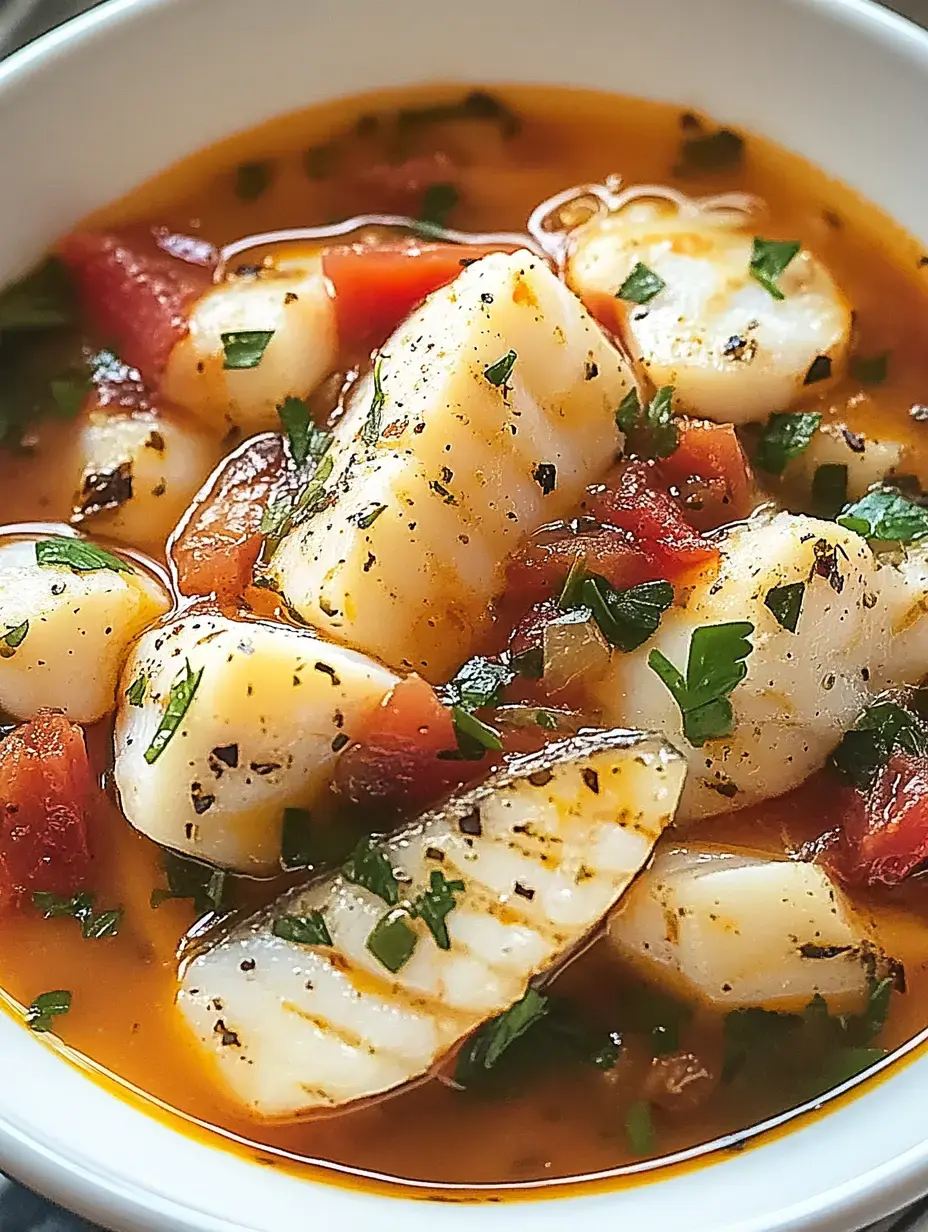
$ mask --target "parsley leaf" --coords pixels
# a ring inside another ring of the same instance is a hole
[[[642,409],[637,391],[633,389],[623,399],[616,413],[616,424],[626,436],[626,452],[630,452],[627,445],[631,442],[631,452],[640,457],[665,458],[674,453],[679,444],[679,436],[672,409],[674,387],[668,385],[660,388],[646,408]]]
[[[148,678],[143,671],[131,683],[125,691],[125,696],[129,704],[134,707],[141,707],[143,703],[146,691],[149,683]]]
[[[502,750],[502,742],[499,732],[492,726],[482,721],[459,705],[454,705],[451,710],[452,720],[458,745],[458,755],[465,760],[480,760],[488,750],[498,751]]]
[[[858,718],[853,728],[846,732],[830,759],[831,766],[844,778],[860,789],[867,789],[897,749],[916,755],[924,755],[928,750],[928,728],[921,717],[906,707],[891,701],[880,701],[866,708]]]
[[[444,692],[450,703],[468,711],[500,704],[503,690],[512,682],[516,674],[515,670],[506,664],[483,656],[477,656],[465,662],[445,688]]]
[[[54,1017],[68,1013],[71,1007],[72,995],[69,990],[55,990],[39,994],[26,1009],[26,1024],[35,1032],[46,1032],[52,1030]]]
[[[311,418],[307,402],[303,399],[288,396],[277,408],[278,415],[288,438],[291,456],[298,466],[303,464],[312,451],[316,429]],[[324,433],[327,448],[332,436],[328,433]]]
[[[557,600],[557,605],[559,609],[566,611],[580,606],[580,591],[586,576],[585,557],[579,556],[572,562]]]
[[[284,808],[282,820],[280,864],[285,870],[330,868],[342,865],[360,839],[359,824],[346,817],[340,817],[337,823],[313,818],[308,810],[297,807]]]
[[[258,367],[275,330],[252,330],[250,331],[236,331],[221,333],[220,338],[224,353],[223,369],[228,370],[244,370]]]
[[[772,613],[781,627],[793,633],[796,632],[803,602],[805,589],[805,582],[796,582],[771,588],[767,593],[764,601],[765,605]]]
[[[29,620],[27,619],[18,625],[8,628],[0,638],[0,658],[11,658],[24,641],[29,629]]]
[[[85,939],[100,939],[117,935],[123,914],[121,908],[108,909],[95,914],[93,910],[94,895],[87,893],[80,893],[67,898],[50,892],[34,892],[32,896],[33,903],[42,913],[45,919],[68,916],[80,922],[82,935]]]
[[[430,874],[429,888],[421,893],[412,904],[412,912],[425,923],[439,948],[445,950],[450,949],[450,940],[445,919],[456,906],[455,894],[464,891],[464,883],[460,880],[448,881],[440,870],[433,869]]]
[[[305,916],[285,915],[278,917],[272,922],[272,935],[287,941],[308,945],[332,946],[333,942],[322,913],[318,911],[311,911]]]
[[[928,533],[928,509],[912,501],[896,489],[888,487],[877,487],[869,491],[858,501],[846,507],[838,518],[838,524],[873,540],[911,542],[924,538]]]
[[[35,545],[36,562],[41,566],[64,565],[76,572],[88,572],[100,570],[110,570],[116,572],[133,572],[132,567],[124,560],[112,553],[91,543],[77,538],[54,537],[49,539],[37,541]]]
[[[816,516],[830,520],[835,519],[847,502],[848,468],[845,464],[826,463],[817,467],[813,476],[812,489],[812,509]]]
[[[821,421],[821,414],[816,412],[778,412],[770,416],[758,443],[755,455],[755,462],[759,468],[771,474],[780,475],[790,460],[801,455],[809,445]]]
[[[517,353],[513,350],[509,350],[505,355],[484,369],[484,378],[495,387],[505,387],[516,363]]]
[[[632,1104],[627,1111],[625,1122],[626,1133],[630,1149],[635,1156],[645,1156],[651,1154],[654,1150],[656,1138],[651,1113],[651,1106],[648,1101],[640,1100]]]
[[[74,290],[69,274],[61,259],[52,257],[23,279],[0,292],[0,331],[33,330],[45,330],[74,324],[76,319]]]
[[[356,524],[361,529],[369,529],[377,519],[387,508],[387,504],[374,504],[361,514],[357,515]]]
[[[399,971],[411,957],[418,943],[418,935],[410,925],[408,912],[405,907],[398,907],[386,913],[377,923],[367,938],[366,947],[383,966],[392,973]]]
[[[642,305],[651,301],[666,285],[663,279],[643,263],[637,262],[616,293],[616,297],[622,300]]]
[[[628,991],[623,1007],[625,1012],[621,1022],[623,1029],[649,1036],[653,1056],[663,1056],[679,1049],[680,1029],[690,1021],[692,1014],[690,1007],[683,1002],[646,986],[641,986]]]
[[[580,587],[581,602],[589,608],[602,634],[610,644],[625,652],[633,650],[648,640],[658,629],[662,615],[672,604],[674,595],[672,584],[666,581],[645,582],[626,589],[615,588],[603,577],[591,573],[584,579]]]
[[[264,161],[253,161],[238,165],[235,174],[235,193],[239,200],[248,203],[255,201],[266,192],[272,183],[273,175],[273,168],[271,163]]]
[[[150,907],[156,908],[166,901],[172,899],[191,899],[195,910],[199,913],[223,911],[227,875],[225,870],[212,867],[197,860],[171,852],[164,852],[163,863],[167,881],[167,889],[157,888],[153,890],[150,899]]]
[[[728,697],[747,674],[745,660],[753,649],[749,639],[755,628],[750,622],[731,622],[722,624],[703,626],[694,631],[691,638],[685,678],[658,648],[650,652],[648,663],[673,695],[682,714],[684,735],[693,746],[700,747],[708,740],[730,735],[733,723],[733,713]]]
[[[170,741],[183,720],[191,704],[202,677],[204,669],[200,668],[194,673],[188,659],[185,663],[185,672],[176,679],[169,692],[166,708],[158,727],[144,755],[145,761],[150,765],[157,761]]]
[[[749,268],[751,276],[776,300],[783,300],[785,296],[778,284],[778,279],[801,249],[801,243],[797,241],[769,241],[755,235],[753,242]]]
[[[380,898],[390,906],[395,906],[399,900],[399,883],[394,870],[385,852],[369,837],[361,839],[343,866],[342,871],[347,880],[366,889]]]
[[[535,1023],[547,1014],[549,1007],[549,999],[530,987],[521,999],[504,1012],[485,1023],[466,1041],[458,1055],[454,1076],[457,1083],[466,1087],[479,1078],[481,1071],[491,1070],[499,1061],[508,1048]]]
[[[361,437],[363,442],[368,445],[374,445],[379,437],[381,429],[383,407],[385,403],[385,394],[382,387],[382,370],[383,360],[382,356],[378,356],[373,366],[373,393],[371,405],[361,431]]]

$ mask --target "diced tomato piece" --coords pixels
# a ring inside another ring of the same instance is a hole
[[[251,579],[264,537],[260,529],[264,512],[285,468],[285,451],[282,437],[277,434],[266,434],[255,438],[230,455],[206,492],[196,497],[188,519],[169,550],[176,569],[179,589],[182,594],[192,596],[215,594],[218,599],[227,601],[241,597]]]
[[[196,299],[210,286],[218,254],[210,246],[194,238],[176,235],[162,228],[135,228],[109,233],[77,232],[63,239],[58,252],[74,278],[85,317],[103,345],[114,346],[122,360],[138,370],[149,384],[156,385],[173,346],[187,334],[189,310]]]
[[[365,353],[384,341],[402,320],[432,292],[454,280],[467,265],[494,251],[512,251],[512,246],[451,245],[408,242],[373,246],[362,244],[330,248],[323,254],[323,269],[334,291],[340,343],[354,352]]]
[[[897,885],[928,859],[928,758],[897,751],[880,772],[868,791],[862,792],[849,787],[841,788],[835,802],[841,818],[839,840],[823,854],[823,860],[844,883],[855,885]]]
[[[68,895],[87,885],[90,866],[86,817],[95,792],[82,731],[58,713],[42,712],[33,720],[15,729],[0,744],[0,912],[16,908],[36,891]]]
[[[705,531],[746,517],[752,510],[753,476],[733,426],[680,417],[676,420],[679,441],[678,448],[658,464],[658,470],[665,481],[680,492],[686,520],[698,530]]]
[[[457,749],[457,743],[449,710],[441,704],[432,686],[414,674],[400,682],[374,715],[368,728],[359,734],[357,743],[343,753],[337,764],[335,784],[337,793],[357,805],[379,804],[404,812],[414,811],[439,800],[459,785],[485,773],[486,758],[474,762],[437,756]]]
[[[610,527],[603,527],[598,530],[575,535],[566,534],[556,538],[538,537],[530,541],[507,565],[507,587],[523,603],[536,604],[559,592],[573,563],[579,558],[583,560],[587,570],[604,576],[615,586],[621,588],[668,577],[660,563],[644,550],[631,543],[626,532]]]

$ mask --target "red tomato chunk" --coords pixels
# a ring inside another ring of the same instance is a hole
[[[838,803],[841,817],[839,837],[835,845],[825,852],[823,859],[843,882],[852,885],[897,885],[928,859],[928,759],[897,751],[880,772],[870,789],[864,793],[849,787],[842,789]]]

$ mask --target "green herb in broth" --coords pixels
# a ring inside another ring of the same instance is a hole
[[[801,455],[808,447],[821,422],[822,415],[817,412],[799,412],[793,413],[779,412],[770,416],[764,428],[756,449],[754,460],[758,468],[770,474],[777,475],[781,474],[789,461]]]
[[[94,912],[94,894],[85,892],[68,897],[46,892],[35,892],[32,896],[33,905],[41,912],[45,919],[60,917],[71,917],[80,923],[83,938],[95,940],[118,935],[123,912],[121,908],[106,909],[100,912]]]
[[[150,907],[156,908],[166,901],[172,899],[191,899],[195,910],[199,913],[216,912],[224,910],[227,885],[227,872],[167,850],[163,855],[163,863],[168,887],[153,889],[150,899]]]
[[[72,993],[68,990],[54,990],[39,994],[28,1006],[26,1012],[26,1025],[35,1032],[46,1032],[54,1030],[54,1018],[67,1014],[70,1010],[72,1002]]]
[[[452,721],[458,746],[457,756],[465,760],[479,760],[489,751],[501,751],[503,746],[499,732],[493,727],[479,719],[461,706],[456,705],[451,708]]]
[[[660,388],[646,407],[642,408],[637,390],[633,389],[625,396],[616,413],[616,424],[626,436],[626,453],[645,458],[666,458],[675,452],[679,444],[679,433],[673,418],[672,403],[674,392],[673,385]]]
[[[752,651],[750,639],[755,627],[749,622],[730,622],[697,628],[692,634],[685,677],[657,648],[651,651],[648,661],[650,667],[671,692],[682,713],[684,735],[691,744],[699,748],[708,740],[728,735],[732,730],[733,716],[729,695],[748,672],[744,661]]]
[[[830,759],[831,766],[843,777],[859,788],[869,787],[879,771],[896,750],[919,756],[928,754],[928,726],[923,718],[910,708],[892,701],[880,701],[866,708],[858,719],[854,727],[846,732]]]
[[[812,511],[815,516],[831,520],[835,519],[847,502],[848,468],[843,464],[827,463],[817,467],[813,476],[812,491]]]

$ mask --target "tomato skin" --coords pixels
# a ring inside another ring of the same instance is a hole
[[[462,784],[485,773],[487,758],[474,761],[441,758],[437,754],[456,750],[457,744],[450,712],[439,700],[432,686],[414,674],[398,683],[373,717],[367,730],[360,734],[357,743],[343,753],[336,766],[335,789],[337,794],[356,805],[381,805],[402,813],[412,812],[434,803]]]
[[[686,520],[699,531],[706,531],[746,517],[752,511],[754,482],[752,471],[732,425],[679,417],[676,421],[679,443],[677,449],[658,464],[658,470],[665,482],[681,492]]]
[[[267,434],[255,438],[228,458],[206,494],[197,497],[188,519],[170,547],[170,555],[175,565],[179,591],[188,597],[215,594],[220,601],[240,599],[251,579],[264,537],[260,529],[264,512],[285,468],[286,460],[283,438],[276,434]]]
[[[823,862],[846,884],[860,886],[897,885],[928,859],[928,758],[897,751],[880,772],[869,790],[862,792],[850,787],[841,788],[836,805],[841,818],[838,841],[823,854]]]
[[[7,912],[25,904],[32,893],[39,891],[68,895],[87,887],[91,863],[87,829],[88,812],[96,793],[81,729],[57,713],[46,711],[12,731],[0,744],[0,912]]]
[[[77,232],[60,241],[59,254],[75,281],[82,310],[101,343],[115,347],[121,360],[139,371],[147,383],[156,387],[171,350],[187,333],[189,312],[193,302],[209,288],[218,255],[202,241],[168,232],[165,228],[136,227],[107,233]]]
[[[363,355],[383,342],[393,331],[429,294],[454,280],[468,264],[495,251],[512,251],[512,246],[434,244],[409,241],[375,246],[360,244],[329,248],[323,255],[323,270],[333,289],[340,342],[342,346]]]

